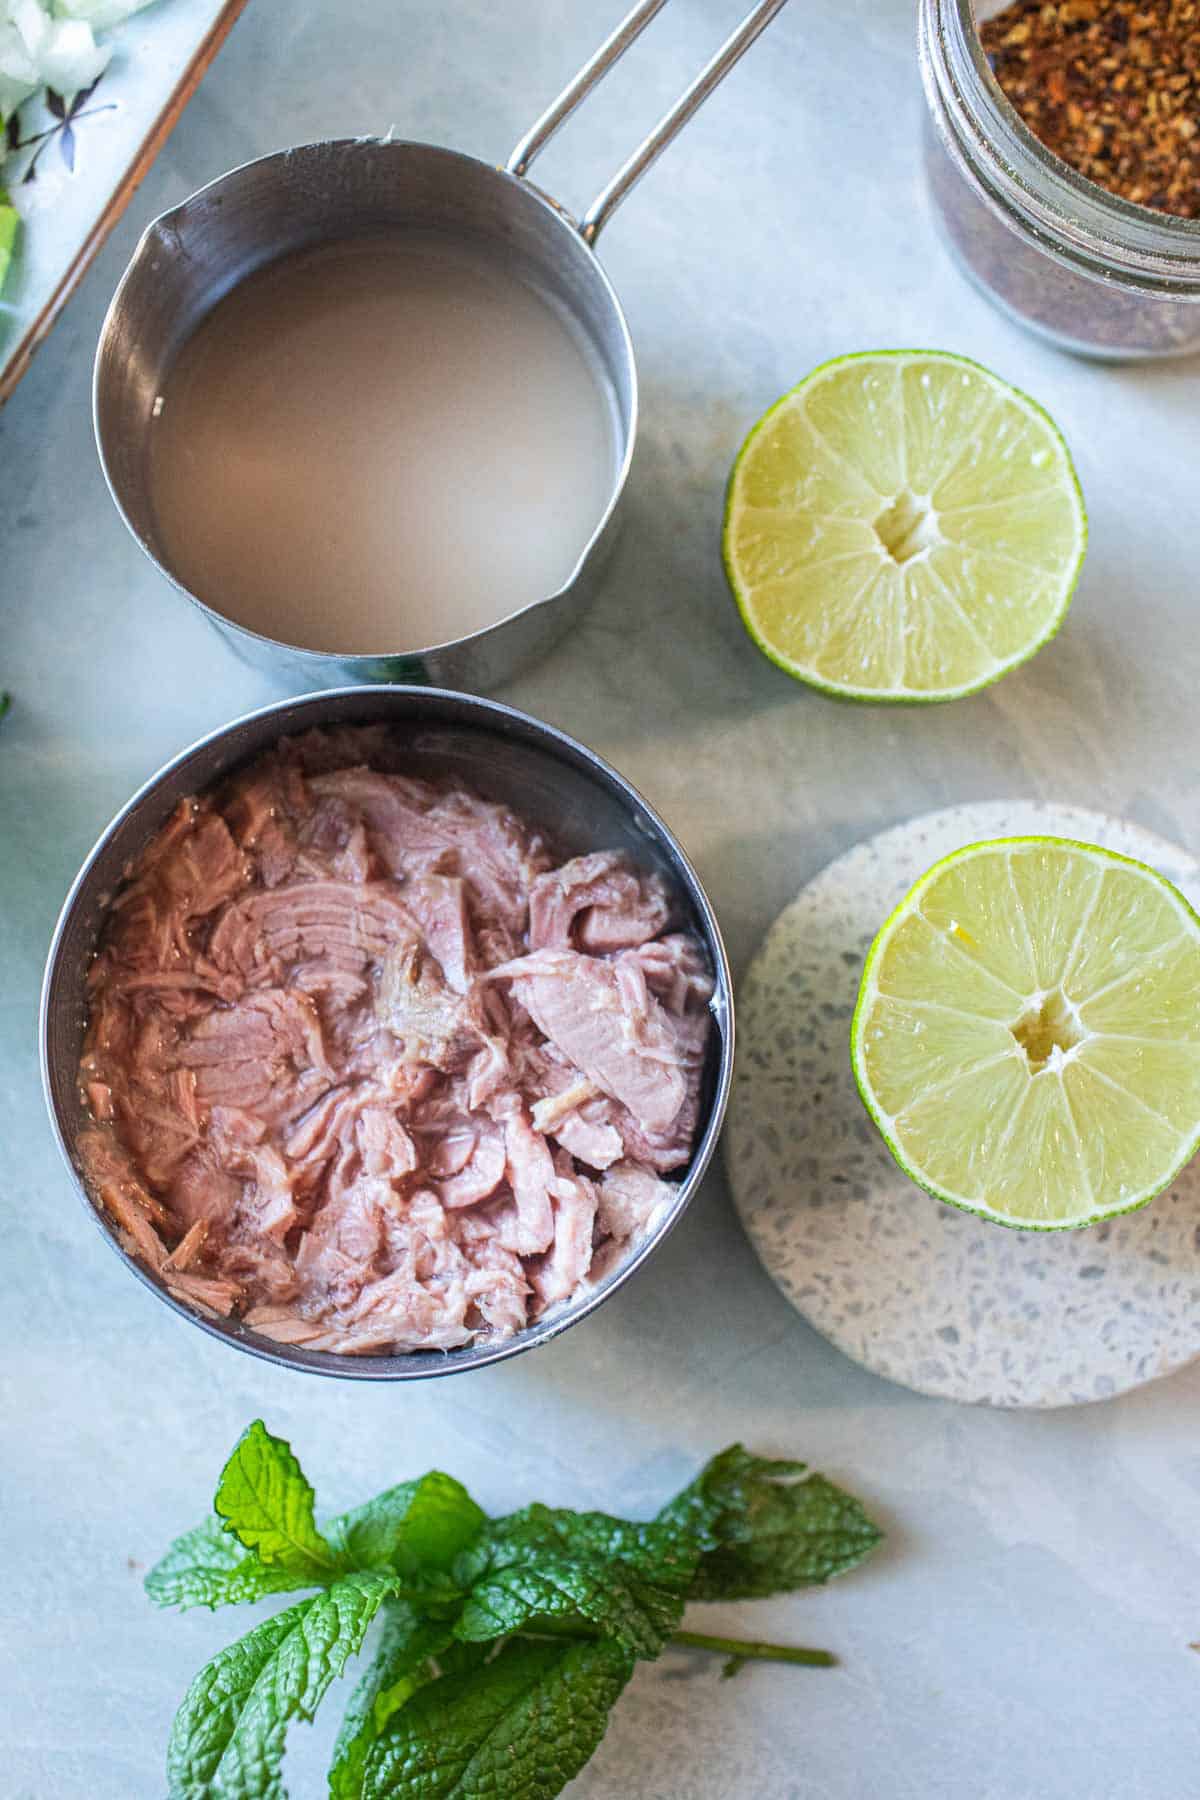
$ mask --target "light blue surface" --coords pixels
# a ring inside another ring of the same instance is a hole
[[[1195,1441],[1200,1369],[1106,1406],[1041,1416],[966,1411],[888,1386],[847,1362],[801,1323],[757,1267],[716,1174],[676,1236],[613,1304],[545,1352],[460,1381],[372,1391],[293,1377],[231,1354],[153,1303],[90,1227],[52,1150],[36,1077],[34,1005],[54,911],[92,838],[138,782],[190,738],[270,696],[142,560],[107,500],[90,439],[88,372],[103,309],[139,231],[155,212],[243,157],[311,136],[387,129],[499,157],[588,52],[617,9],[572,0],[421,7],[408,0],[254,0],[160,160],[0,422],[0,672],[16,703],[0,730],[0,1094],[5,1328],[0,1505],[9,1552],[0,1602],[0,1791],[7,1800],[162,1800],[162,1750],[173,1709],[193,1671],[247,1616],[157,1615],[140,1594],[142,1568],[203,1510],[227,1447],[255,1414],[292,1438],[328,1503],[341,1506],[438,1462],[499,1510],[531,1498],[648,1512],[708,1453],[731,1439],[806,1457],[869,1497],[892,1536],[875,1565],[825,1593],[711,1613],[711,1620],[831,1646],[845,1659],[836,1673],[754,1669],[733,1683],[680,1656],[639,1672],[591,1769],[572,1792],[592,1800],[1166,1800],[1195,1790],[1200,1665],[1185,1645],[1200,1634],[1200,1458]],[[1063,359],[1010,326],[961,281],[934,236],[917,173],[919,101],[908,0],[797,0],[618,216],[602,246],[638,343],[645,402],[626,533],[587,629],[504,696],[568,727],[615,761],[665,813],[699,863],[740,969],[773,915],[824,862],[866,833],[932,806],[1022,793],[1119,812],[1194,848],[1200,826],[1195,496],[1200,369],[1102,370]],[[845,709],[798,691],[747,644],[725,593],[717,556],[722,483],[740,436],[768,402],[822,358],[855,348],[930,343],[976,355],[1047,403],[1072,441],[1092,516],[1092,549],[1074,611],[1058,642],[988,695],[930,712]],[[583,204],[734,21],[737,0],[677,0],[537,171],[573,207]],[[293,1800],[316,1800],[332,1721],[295,1733]]]

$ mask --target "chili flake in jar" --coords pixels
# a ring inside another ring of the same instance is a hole
[[[1045,146],[1087,178],[1129,202],[1186,218],[1200,218],[1200,0],[1017,0],[981,26],[980,37],[998,83],[1027,126]]]
[[[1200,352],[1200,0],[931,0],[918,0],[919,53],[928,110],[924,160],[932,208],[963,271],[1010,316],[1064,350],[1107,360],[1158,358]]]

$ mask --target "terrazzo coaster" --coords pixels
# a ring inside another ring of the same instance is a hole
[[[865,1112],[850,1069],[849,1030],[863,962],[875,933],[914,882],[938,859],[971,842],[1024,834],[1065,836],[1101,845],[1155,866],[1200,909],[1200,865],[1181,849],[1131,824],[1076,808],[1017,801],[962,806],[930,814],[858,845],[824,869],[773,924],[737,996],[739,1055],[723,1147],[738,1212],[767,1271],[801,1314],[848,1356],[880,1375],[921,1392],[964,1402],[1009,1407],[1055,1407],[1105,1399],[1176,1370],[1200,1355],[1200,1156],[1148,1208],[1086,1229],[1026,1234],[975,1218],[927,1195],[902,1174]]]

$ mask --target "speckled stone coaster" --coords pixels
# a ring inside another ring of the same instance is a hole
[[[723,1149],[738,1210],[767,1271],[803,1316],[848,1356],[890,1380],[935,1396],[1007,1407],[1052,1407],[1102,1400],[1175,1370],[1200,1355],[1200,1156],[1170,1190],[1138,1213],[1086,1229],[1049,1234],[1015,1232],[965,1215],[927,1195],[903,1176],[867,1117],[850,1071],[848,1036],[863,960],[876,931],[915,880],[938,859],[973,841],[1028,833],[1068,836],[1104,846],[1154,865],[1200,907],[1200,865],[1180,849],[1133,825],[1079,809],[1019,801],[964,806],[933,813],[862,843],[823,870],[776,920],[751,965],[738,999],[739,1058]]]

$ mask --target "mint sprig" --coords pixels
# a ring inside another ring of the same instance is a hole
[[[325,1692],[359,1650],[377,1613],[384,1619],[374,1656],[348,1704],[328,1780],[331,1800],[551,1800],[585,1765],[604,1733],[608,1716],[639,1658],[655,1659],[671,1644],[720,1654],[728,1675],[754,1659],[828,1667],[830,1653],[696,1633],[681,1627],[689,1600],[757,1597],[826,1581],[869,1556],[881,1535],[852,1497],[798,1463],[767,1461],[734,1445],[716,1458],[650,1522],[534,1506],[490,1520],[458,1482],[438,1471],[399,1485],[318,1528],[314,1492],[289,1445],[256,1420],[241,1437],[219,1478],[213,1517],[175,1542],[145,1581],[157,1605],[217,1607],[305,1587],[319,1591],[262,1623],[214,1657],[195,1679],[175,1719],[166,1760],[170,1800],[284,1800],[281,1772],[288,1723],[312,1718]]]

